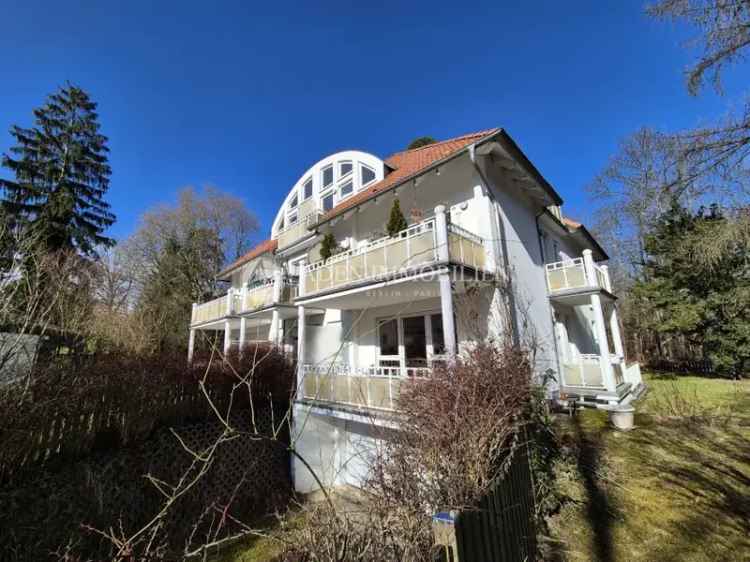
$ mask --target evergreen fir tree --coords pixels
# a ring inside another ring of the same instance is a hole
[[[321,242],[320,255],[322,259],[326,260],[330,258],[335,252],[338,247],[336,240],[331,232],[325,234]]]
[[[389,236],[394,236],[399,232],[407,228],[408,226],[407,222],[400,208],[400,204],[398,199],[395,199],[390,212],[389,220],[386,226],[386,229]]]
[[[87,93],[75,86],[68,84],[49,97],[42,107],[34,110],[35,126],[31,128],[12,127],[10,133],[17,141],[8,154],[3,154],[2,164],[14,174],[15,180],[0,180],[0,186],[4,191],[2,205],[16,227],[29,228],[46,251],[76,249],[84,255],[94,255],[97,246],[110,246],[114,242],[102,234],[116,220],[104,196],[109,186],[111,169],[108,163],[107,137],[101,134],[96,110],[97,104],[91,101]]]

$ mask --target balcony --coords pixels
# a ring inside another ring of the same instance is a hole
[[[596,354],[581,354],[576,360],[563,362],[563,386],[570,387],[603,389],[608,386],[602,367],[600,356]],[[613,354],[608,357],[615,388],[626,382],[640,382],[640,372],[637,364],[626,366],[619,356]]]
[[[219,320],[228,316],[250,313],[277,304],[291,304],[298,294],[297,278],[280,278],[281,285],[278,302],[274,300],[275,290],[274,284],[277,280],[272,278],[252,287],[246,287],[240,290],[232,289],[225,295],[204,303],[193,306],[191,325],[201,324]]]
[[[354,368],[343,366],[304,365],[301,393],[303,399],[323,403],[339,404],[363,409],[395,410],[401,386],[407,380],[427,377],[431,369],[422,367],[376,367]]]
[[[610,290],[609,276],[606,269],[583,257],[546,264],[546,279],[548,290],[551,294],[579,289],[599,289]]]
[[[395,235],[381,238],[323,260],[307,265],[304,270],[304,295],[306,296],[361,282],[373,281],[411,270],[436,264],[441,262],[435,218],[411,226]],[[448,224],[446,236],[448,243],[448,262],[469,267],[478,271],[487,269],[487,259],[484,244],[481,238],[453,224]]]
[[[292,246],[298,241],[306,237],[310,234],[310,227],[318,222],[323,214],[322,211],[316,209],[314,199],[311,198],[301,204],[298,209],[299,220],[296,222],[279,231],[277,235],[278,250]]]

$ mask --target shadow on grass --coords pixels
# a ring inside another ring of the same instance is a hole
[[[679,508],[673,530],[679,533],[680,539],[659,552],[660,561],[682,560],[701,551],[710,559],[709,551],[724,560],[743,560],[750,546],[750,439],[737,428],[728,427],[716,428],[678,422],[649,425],[630,435],[631,441],[630,456],[638,460],[639,469],[646,475],[657,477],[670,497],[670,510]]]
[[[587,497],[586,506],[586,515],[593,533],[593,548],[597,560],[601,562],[610,562],[615,561],[612,528],[615,521],[615,508],[613,499],[608,492],[606,483],[601,481],[600,475],[603,468],[601,455],[603,447],[602,437],[604,432],[608,431],[605,427],[597,430],[586,429],[581,426],[580,416],[576,414],[571,421],[578,451],[576,460],[578,472],[585,489]]]

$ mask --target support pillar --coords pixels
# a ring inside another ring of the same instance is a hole
[[[240,321],[239,346],[240,354],[245,346],[246,338],[246,318],[241,316]]]
[[[593,308],[595,329],[599,352],[600,367],[604,384],[607,390],[613,392],[616,387],[607,338],[605,323],[601,299],[600,294],[591,294],[591,303]]]
[[[195,329],[190,329],[189,334],[188,357],[188,363],[192,363],[194,353],[195,337]]]
[[[451,282],[449,273],[440,273],[439,280],[443,329],[446,351],[447,355],[452,358],[456,353],[456,336]]]
[[[305,350],[305,309],[303,305],[298,305],[298,321],[297,326],[298,330],[297,353],[297,396],[299,399],[302,395],[302,387],[304,376]]]
[[[593,254],[590,249],[586,249],[582,252],[583,256],[584,266],[588,286],[596,286],[597,284],[595,265],[593,258]]]
[[[610,327],[610,332],[612,337],[616,355],[622,359],[624,359],[624,347],[622,341],[618,315],[616,306],[612,302],[612,308],[609,319]]]
[[[231,323],[229,320],[225,320],[224,325],[224,340],[223,351],[225,358],[229,352],[231,345]]]
[[[272,316],[270,328],[270,341],[275,345],[280,345],[282,342],[279,336],[280,326],[280,317],[278,309],[274,308],[272,312]]]
[[[435,217],[436,245],[438,262],[445,263],[449,263],[449,249],[447,223],[446,209],[444,205],[439,205],[434,208]]]

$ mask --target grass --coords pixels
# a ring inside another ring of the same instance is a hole
[[[737,383],[720,379],[647,375],[650,392],[637,407],[635,430],[626,433],[614,431],[610,426],[605,412],[590,410],[560,419],[560,432],[565,454],[557,468],[559,490],[565,499],[562,509],[550,521],[552,558],[572,560],[623,561],[705,561],[750,559],[750,404],[750,380]]]

